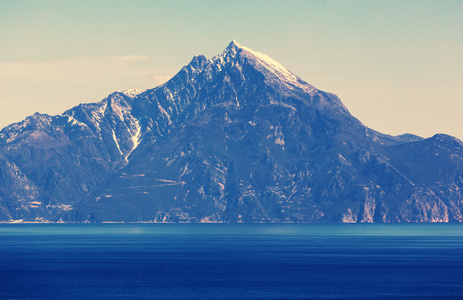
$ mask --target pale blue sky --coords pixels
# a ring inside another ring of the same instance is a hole
[[[99,101],[112,91],[133,88],[152,88],[173,75],[196,54],[203,54],[210,58],[219,53],[234,39],[250,48],[267,54],[317,88],[337,94],[355,117],[372,128],[388,134],[414,133],[426,137],[441,132],[463,138],[463,1],[225,1],[0,1],[0,127],[19,121],[36,112],[58,114],[79,103]]]

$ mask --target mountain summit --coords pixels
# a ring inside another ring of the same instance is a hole
[[[241,58],[245,58],[249,62],[266,77],[269,81],[274,80],[278,80],[294,87],[298,87],[308,91],[313,91],[316,89],[309,85],[298,77],[268,56],[262,53],[254,51],[241,45],[237,41],[232,41],[226,49],[219,55],[213,58],[212,61],[218,65],[223,66],[231,62],[232,64]]]
[[[35,114],[18,123],[5,127],[0,133],[0,220],[6,221],[129,222],[455,222],[463,222],[463,144],[458,139],[440,134],[426,140],[413,135],[389,136],[370,129],[352,116],[336,95],[318,90],[266,55],[252,50],[232,41],[222,53],[210,59],[197,55],[169,81],[153,89],[115,92],[98,103],[79,105],[58,116]]]

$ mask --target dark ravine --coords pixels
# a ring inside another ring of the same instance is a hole
[[[463,143],[455,138],[442,133],[426,139],[413,135],[389,136],[368,128],[350,114],[337,96],[316,89],[268,57],[244,47],[233,41],[221,54],[211,59],[198,55],[168,82],[151,90],[115,92],[98,103],[79,105],[58,116],[35,114],[18,123],[5,127],[0,133],[0,221],[61,222],[463,222]]]

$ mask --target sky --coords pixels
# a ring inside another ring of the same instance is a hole
[[[358,1],[251,1],[136,1],[77,1],[18,1],[0,0],[0,129],[37,112],[56,115],[80,103],[97,102],[116,90],[153,88],[173,76],[197,54],[203,54],[210,58],[218,54],[233,40],[256,51],[265,53],[315,87],[338,95],[351,113],[366,125],[381,132],[394,135],[411,133],[427,138],[437,133],[445,133],[463,139],[463,1],[412,1],[378,0]]]

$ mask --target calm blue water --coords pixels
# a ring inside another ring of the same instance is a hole
[[[250,224],[96,224],[0,224],[0,299],[437,299],[463,299],[463,225],[453,224],[320,224]]]

